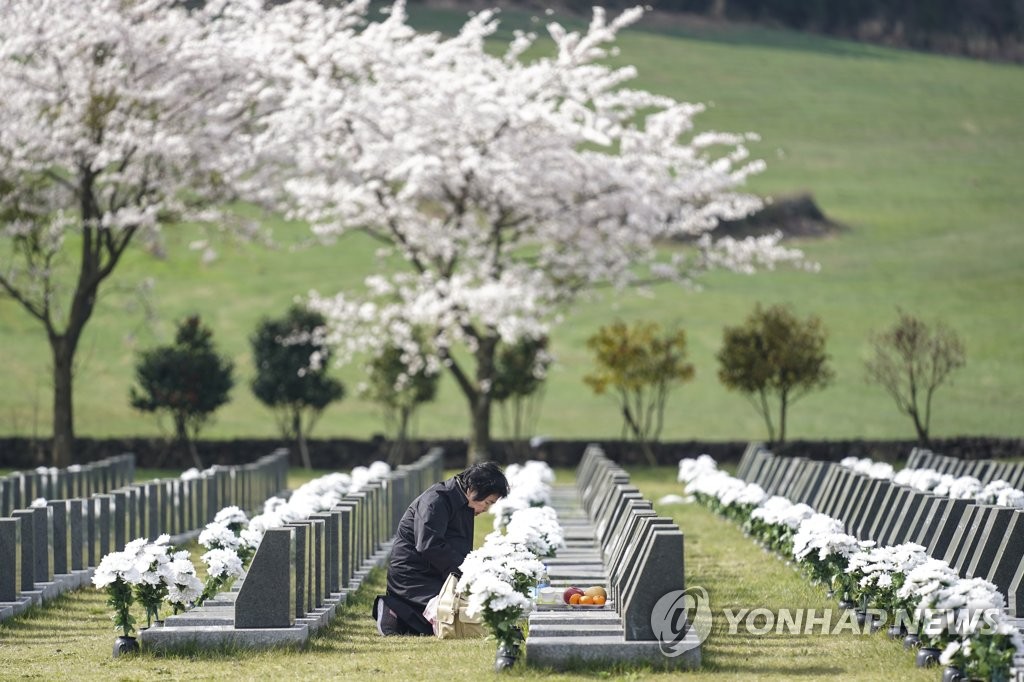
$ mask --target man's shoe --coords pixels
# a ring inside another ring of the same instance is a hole
[[[380,635],[385,636],[400,634],[399,629],[399,621],[394,611],[387,607],[382,598],[378,598],[376,602],[375,617],[377,628]]]

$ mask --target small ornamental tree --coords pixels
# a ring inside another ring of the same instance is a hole
[[[685,330],[661,332],[660,324],[650,322],[635,322],[631,327],[619,321],[603,328],[587,340],[587,347],[594,352],[597,369],[583,378],[596,394],[614,393],[623,417],[623,434],[630,433],[637,439],[649,464],[654,467],[657,462],[650,445],[660,438],[668,396],[673,389],[692,379],[694,375],[694,366],[686,361],[687,345]]]
[[[257,374],[251,383],[252,391],[259,401],[273,410],[283,438],[297,442],[303,465],[308,469],[312,468],[307,442],[307,438],[326,407],[331,403],[343,399],[345,391],[341,382],[327,375],[326,363],[330,357],[330,351],[316,342],[315,332],[326,323],[322,314],[294,305],[283,318],[263,319],[250,339]],[[311,364],[311,358],[315,359],[315,366]]]
[[[204,468],[194,444],[198,434],[217,408],[229,401],[229,393],[234,384],[232,360],[217,354],[212,341],[212,332],[202,324],[199,316],[190,316],[179,324],[174,343],[142,352],[136,367],[137,386],[130,387],[130,399],[132,407],[145,412],[168,412],[173,420],[178,441],[188,450],[195,467]]]
[[[361,392],[364,397],[383,407],[386,429],[391,439],[389,462],[393,465],[402,463],[405,458],[405,452],[410,436],[410,429],[415,412],[424,404],[433,401],[436,395],[440,375],[427,370],[425,360],[417,345],[407,348],[389,345],[371,359],[367,366],[368,379]]]
[[[729,389],[743,393],[765,420],[770,443],[781,443],[785,441],[788,411],[792,404],[812,391],[826,387],[835,376],[828,364],[829,357],[825,351],[827,334],[819,318],[813,315],[802,321],[786,306],[775,306],[765,309],[758,304],[742,326],[725,328],[723,346],[717,355],[720,367],[718,375],[721,382]],[[773,418],[773,400],[777,402],[777,423]]]
[[[896,402],[898,410],[912,419],[920,443],[928,446],[932,402],[935,391],[957,370],[966,365],[966,354],[963,342],[955,331],[941,322],[931,326],[913,315],[899,311],[897,321],[887,329],[871,336],[874,354],[865,364],[867,381],[882,386]]]
[[[502,416],[512,441],[511,452],[525,457],[528,453],[526,436],[536,423],[539,407],[543,397],[543,388],[547,370],[552,360],[547,350],[548,339],[543,337],[539,339],[523,339],[513,344],[503,344],[498,348],[495,358],[495,377],[491,388],[492,398],[501,409]]]

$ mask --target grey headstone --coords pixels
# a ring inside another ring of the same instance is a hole
[[[1018,567],[1024,563],[1024,510],[1013,510],[1003,536],[996,551],[993,564],[985,577],[994,584],[1009,597],[1009,591]],[[1024,617],[1019,608],[1016,617]],[[1024,603],[1018,603],[1019,606],[1024,607]]]
[[[12,486],[11,491],[12,498],[11,507],[12,511],[22,508],[30,504],[31,500],[26,500],[27,492],[26,488],[27,484],[26,479],[24,474],[20,472],[13,472],[10,476]]]
[[[34,515],[33,530],[34,535],[33,544],[35,571],[35,579],[36,583],[52,582],[54,573],[52,508],[46,506],[33,508]]]
[[[86,512],[83,500],[79,499],[68,500],[68,524],[70,537],[69,554],[70,567],[72,571],[83,570],[88,564],[88,553],[86,549],[88,541],[88,531],[86,525]]]
[[[907,500],[915,491],[905,486],[900,486],[891,501],[891,506],[884,511],[886,517],[879,534],[878,543],[884,545],[898,544],[892,539],[896,536],[898,527],[905,504]]]
[[[146,497],[146,525],[145,533],[149,540],[153,541],[162,533],[161,518],[161,486],[157,483],[150,483],[145,485]]]
[[[34,531],[34,512],[30,510],[16,510],[12,513],[13,517],[20,520],[21,560],[20,568],[21,574],[20,592],[33,591],[35,582]]]
[[[68,504],[66,500],[50,500],[47,505],[52,509],[53,543],[53,571],[56,576],[70,573],[69,549],[70,545],[70,529],[67,516]]]
[[[851,522],[851,533],[864,540],[867,535],[867,531],[878,517],[885,494],[892,485],[888,480],[872,479],[867,484],[864,494],[863,502],[859,505],[856,513]]]
[[[23,590],[22,577],[22,565],[21,518],[0,518],[0,570],[0,602],[14,602],[19,592]]]
[[[683,558],[683,534],[678,529],[652,528],[641,551],[639,570],[635,575],[634,588],[622,595],[622,614],[626,640],[653,640],[657,638],[651,625],[651,615],[658,600],[669,592],[685,589]]]
[[[926,498],[927,494],[916,489],[911,489],[904,497],[900,508],[898,512],[899,515],[894,526],[894,532],[889,536],[888,544],[901,544],[911,540],[910,536],[911,526],[919,506],[923,504]]]
[[[947,555],[951,556],[950,565],[963,576],[977,548],[977,544],[981,537],[984,528],[987,524],[990,516],[998,507],[991,505],[974,504],[973,511],[970,517],[965,519],[968,523],[966,530],[962,533],[960,539],[955,536]]]
[[[294,594],[295,618],[303,618],[309,610],[308,592],[309,588],[308,583],[310,539],[309,526],[300,522],[285,525],[294,531],[295,561],[295,587]]]
[[[986,579],[996,562],[997,557],[1004,538],[1009,530],[1011,520],[1016,512],[1012,509],[1001,507],[994,507],[989,511],[985,524],[981,530],[977,544],[969,561],[965,562],[966,569],[965,573],[966,577],[981,577]],[[1024,532],[1015,546],[1021,548],[1017,551],[1024,553]],[[1006,551],[1011,550],[1007,546]]]
[[[323,561],[324,575],[323,596],[328,596],[339,591],[339,548],[340,534],[339,524],[340,512],[335,511],[312,514],[310,519],[318,519],[324,521],[324,556]]]
[[[13,510],[12,503],[12,490],[13,486],[12,482],[7,476],[0,477],[0,517],[5,517]]]
[[[869,539],[878,541],[883,528],[891,517],[893,513],[893,508],[899,491],[901,487],[891,483],[884,491],[877,511],[870,524],[865,526],[864,535],[865,539]]]
[[[113,547],[115,551],[121,551],[127,543],[128,521],[128,515],[129,509],[128,501],[129,495],[127,491],[119,490],[112,493],[112,511]]]
[[[235,628],[286,628],[294,625],[296,616],[297,572],[296,530],[292,528],[272,528],[266,532],[252,561],[235,601]]]
[[[935,557],[944,557],[957,529],[958,524],[962,518],[965,510],[969,505],[974,505],[972,501],[961,499],[950,499],[944,506],[941,517],[936,527],[936,531],[930,538],[927,546],[929,555]]]
[[[340,513],[340,531],[341,543],[339,548],[340,578],[340,587],[347,589],[350,585],[351,579],[355,571],[353,549],[353,505],[343,502],[335,507]]]
[[[112,496],[105,494],[93,496],[93,500],[96,510],[97,538],[97,564],[107,554],[115,550],[112,545],[113,537],[113,527],[111,510],[113,500]],[[119,550],[124,548],[115,548]]]

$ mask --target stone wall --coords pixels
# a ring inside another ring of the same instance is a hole
[[[532,458],[547,461],[551,466],[573,468],[578,464],[586,445],[597,443],[611,460],[624,465],[643,465],[646,461],[635,444],[619,440],[566,440],[550,439],[533,448],[514,449],[508,442],[496,441],[494,458],[502,464]],[[191,466],[190,457],[164,440],[145,438],[107,439],[79,438],[76,442],[76,463],[85,463],[128,452],[136,454],[137,467],[183,469]],[[799,456],[828,461],[837,461],[848,455],[892,462],[904,461],[917,443],[913,440],[837,440],[833,441],[794,441],[775,448],[776,455]],[[346,470],[381,459],[388,460],[388,442],[381,438],[367,440],[347,439],[317,439],[309,442],[312,463],[316,469]],[[994,459],[1024,456],[1024,440],[974,436],[935,440],[932,445],[934,452],[966,459]],[[249,463],[269,451],[290,445],[275,439],[236,439],[232,440],[200,440],[197,446],[205,466]],[[707,453],[722,462],[737,462],[746,447],[746,441],[694,441],[661,442],[653,447],[659,464],[674,465],[683,457]],[[44,464],[48,441],[28,438],[0,438],[0,468],[27,469]],[[439,439],[409,444],[407,462],[436,445],[445,450],[445,468],[460,468],[466,463],[467,441],[454,439]],[[296,447],[291,447],[293,466],[300,466]]]

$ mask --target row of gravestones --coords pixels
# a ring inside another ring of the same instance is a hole
[[[528,664],[565,670],[580,661],[603,664],[640,663],[662,667],[699,668],[701,653],[695,630],[685,631],[685,614],[668,613],[666,622],[655,622],[651,615],[661,611],[655,607],[666,595],[675,595],[681,605],[684,588],[684,535],[671,519],[658,516],[652,506],[630,482],[629,474],[609,460],[597,446],[588,446],[576,471],[576,510],[556,494],[553,501],[565,534],[566,548],[547,561],[553,586],[605,584],[609,599],[607,609],[574,608],[557,605],[549,609],[541,606],[529,618],[529,636],[526,643]],[[678,649],[686,652],[669,658],[662,653],[663,646],[686,634]],[[668,634],[666,627],[676,629]]]
[[[44,469],[26,472],[14,472],[0,477],[0,517],[9,516],[14,510],[26,508],[36,499],[83,499],[128,485],[134,480],[135,458],[133,454],[124,454],[82,465],[73,465],[65,469]]]
[[[992,582],[1007,598],[1009,610],[1015,617],[1024,617],[1024,510],[935,495],[882,479],[875,479],[834,463],[809,460],[801,457],[778,457],[753,443],[743,455],[738,470],[738,477],[759,485],[769,494],[784,496],[794,503],[806,503],[816,511],[843,521],[849,533],[863,540],[873,540],[882,546],[913,542],[925,546],[930,556],[944,560],[964,578],[980,577]]]
[[[313,632],[328,624],[349,593],[357,589],[372,567],[383,562],[405,508],[426,488],[443,478],[443,458],[441,449],[434,449],[412,464],[393,469],[386,478],[369,482],[357,492],[349,493],[332,509],[313,514],[306,519],[267,530],[247,571],[232,590],[187,613],[166,618],[160,626],[143,629],[140,639],[149,651],[164,652],[195,648],[246,647],[260,648],[304,643]]]
[[[987,459],[977,460],[967,460],[935,453],[926,449],[914,448],[908,458],[907,469],[932,469],[941,474],[948,474],[956,477],[969,476],[976,478],[983,484],[999,480],[1009,483],[1013,488],[1024,489],[1024,464]]]
[[[282,449],[246,465],[219,468],[204,477],[187,480],[172,479],[122,485],[108,493],[97,493],[86,498],[47,500],[46,506],[13,510],[8,518],[0,518],[0,619],[19,614],[32,605],[47,601],[61,593],[87,583],[103,557],[110,552],[119,551],[132,539],[143,537],[154,540],[163,533],[171,534],[174,543],[198,532],[225,506],[233,505],[248,509],[260,507],[265,499],[287,489],[288,451]]]

